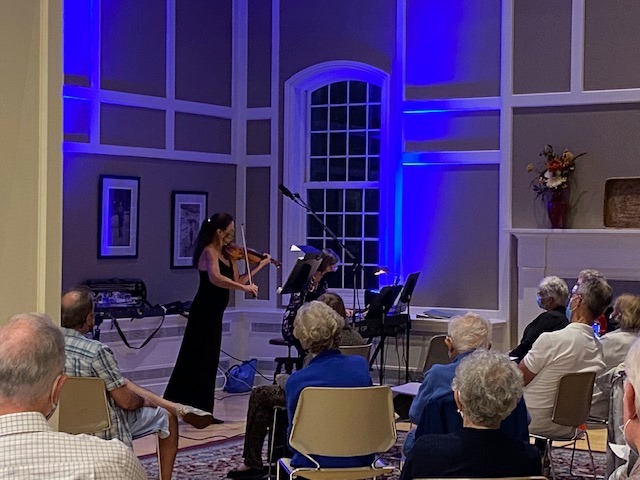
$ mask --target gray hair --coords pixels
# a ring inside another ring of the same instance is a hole
[[[582,283],[586,278],[593,277],[604,278],[604,277],[598,270],[592,269],[583,269],[583,270],[579,272],[577,279],[577,283]]]
[[[620,328],[625,331],[636,332],[640,331],[640,296],[626,293],[618,296],[614,303],[614,310],[620,311]]]
[[[44,395],[49,393],[57,376],[64,373],[65,359],[65,342],[61,331],[47,315],[35,313],[23,313],[11,317],[7,323],[0,327],[0,398],[6,399],[26,405],[30,405]]]
[[[94,310],[93,292],[86,286],[75,286],[63,293],[61,304],[61,326],[72,329],[78,329],[86,322],[87,318]]]
[[[569,290],[566,282],[562,279],[556,276],[549,276],[542,279],[538,286],[538,289],[543,296],[552,298],[556,306],[563,306],[567,304],[569,294]]]
[[[591,316],[591,320],[595,320],[600,315],[601,315],[610,303],[612,298],[612,289],[604,277],[600,276],[592,275],[582,279],[579,284],[577,294],[581,296]]]
[[[640,379],[640,339],[636,339],[630,348],[625,359],[624,364],[625,371],[628,381],[633,385],[635,393],[635,405],[636,413],[640,416],[640,385],[638,382]]]
[[[461,353],[478,348],[489,348],[491,343],[492,329],[492,325],[488,320],[473,312],[469,312],[463,315],[455,317],[450,320],[448,326],[448,335],[459,353]]]
[[[322,351],[338,348],[338,341],[340,333],[344,326],[344,320],[338,313],[325,303],[317,301],[313,301],[304,305],[299,309],[294,322],[294,335],[300,342],[304,349],[311,353],[316,354]]]
[[[458,392],[459,400],[463,408],[463,414],[475,425],[487,427],[495,427],[513,411],[522,396],[524,386],[522,374],[514,363],[506,355],[481,349],[472,353],[463,359],[456,369],[455,377],[452,383],[452,389]]]

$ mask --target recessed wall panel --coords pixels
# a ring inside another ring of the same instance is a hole
[[[501,0],[462,0],[452,1],[430,0],[407,0],[405,17],[406,29],[406,50],[405,71],[406,79],[405,96],[409,99],[476,97],[497,96],[500,92],[500,47],[501,25]]]
[[[533,2],[527,1],[514,1],[513,50],[513,93],[554,92],[570,91],[571,54],[571,26],[572,4],[571,0],[538,0]]]
[[[269,252],[271,207],[270,201],[271,197],[271,183],[270,175],[272,170],[268,167],[248,167],[246,171],[246,233],[248,246],[260,252]],[[255,283],[259,285],[259,299],[268,299],[271,291],[268,272],[273,266],[269,265],[256,275]]]
[[[101,56],[100,61],[102,89],[156,96],[165,96],[166,76],[166,2],[162,0],[111,0],[100,2],[101,40]]]
[[[100,107],[100,144],[111,145],[158,148],[165,148],[165,111],[144,108],[102,103]]]
[[[247,75],[248,79],[247,102],[247,107],[268,107],[271,103],[271,71],[272,49],[272,37],[271,33],[272,25],[272,2],[268,0],[248,0],[248,44]]]
[[[232,27],[232,0],[190,0],[176,2],[175,61],[175,96],[179,99],[227,106],[231,105]]]
[[[621,0],[614,2],[606,2],[590,0],[586,0],[585,7],[585,35],[584,78],[585,90],[593,90],[631,88],[640,88],[640,64],[637,59],[640,51],[640,37],[637,33],[640,22],[640,2],[633,0]]]
[[[419,114],[404,114],[404,131],[405,135],[404,152],[418,152],[458,150],[499,150],[500,116],[499,111],[444,111]]]
[[[405,166],[403,170],[402,225],[402,245],[403,273],[420,271],[421,275],[412,298],[412,304],[446,307],[462,307],[472,309],[498,309],[498,271],[499,169],[497,165],[485,166]]]
[[[231,121],[230,119],[183,113],[177,112],[175,118],[175,149],[180,150],[227,154],[231,153]]]
[[[258,155],[260,154],[267,155],[271,153],[271,124],[270,120],[251,120],[247,122],[246,138],[247,154],[250,155]]]
[[[90,141],[90,113],[91,105],[89,100],[67,97],[63,97],[63,124],[64,140],[87,143]]]

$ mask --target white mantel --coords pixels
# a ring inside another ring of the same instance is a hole
[[[582,269],[590,268],[598,270],[607,278],[613,280],[629,280],[640,281],[640,230],[636,229],[510,229],[517,270],[517,284],[513,286],[513,295],[517,294],[518,339],[528,323],[541,312],[535,302],[538,282],[545,276],[554,275],[564,278],[575,278]]]

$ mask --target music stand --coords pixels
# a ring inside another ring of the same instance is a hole
[[[405,381],[408,383],[410,379],[409,376],[409,363],[410,341],[411,320],[410,313],[410,304],[413,292],[417,283],[420,272],[413,272],[407,278],[404,287],[399,297],[398,303],[394,306],[396,314],[402,316],[406,311],[406,332]]]
[[[306,253],[304,257],[299,257],[291,271],[284,285],[278,289],[278,293],[283,294],[288,294],[301,292],[304,286],[318,268],[322,260],[322,252],[316,250],[316,252]]]

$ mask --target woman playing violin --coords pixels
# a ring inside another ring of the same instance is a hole
[[[194,266],[197,266],[200,281],[198,290],[190,308],[188,322],[175,366],[164,394],[166,399],[194,406],[208,412],[213,412],[215,383],[217,373],[222,337],[222,318],[229,300],[229,290],[240,290],[258,296],[258,286],[252,283],[250,279],[267,264],[271,262],[271,256],[264,254],[257,265],[248,273],[240,275],[235,260],[225,253],[225,247],[233,242],[235,231],[233,217],[225,213],[216,213],[204,221],[200,229],[193,258]],[[214,423],[223,423],[219,419]]]

